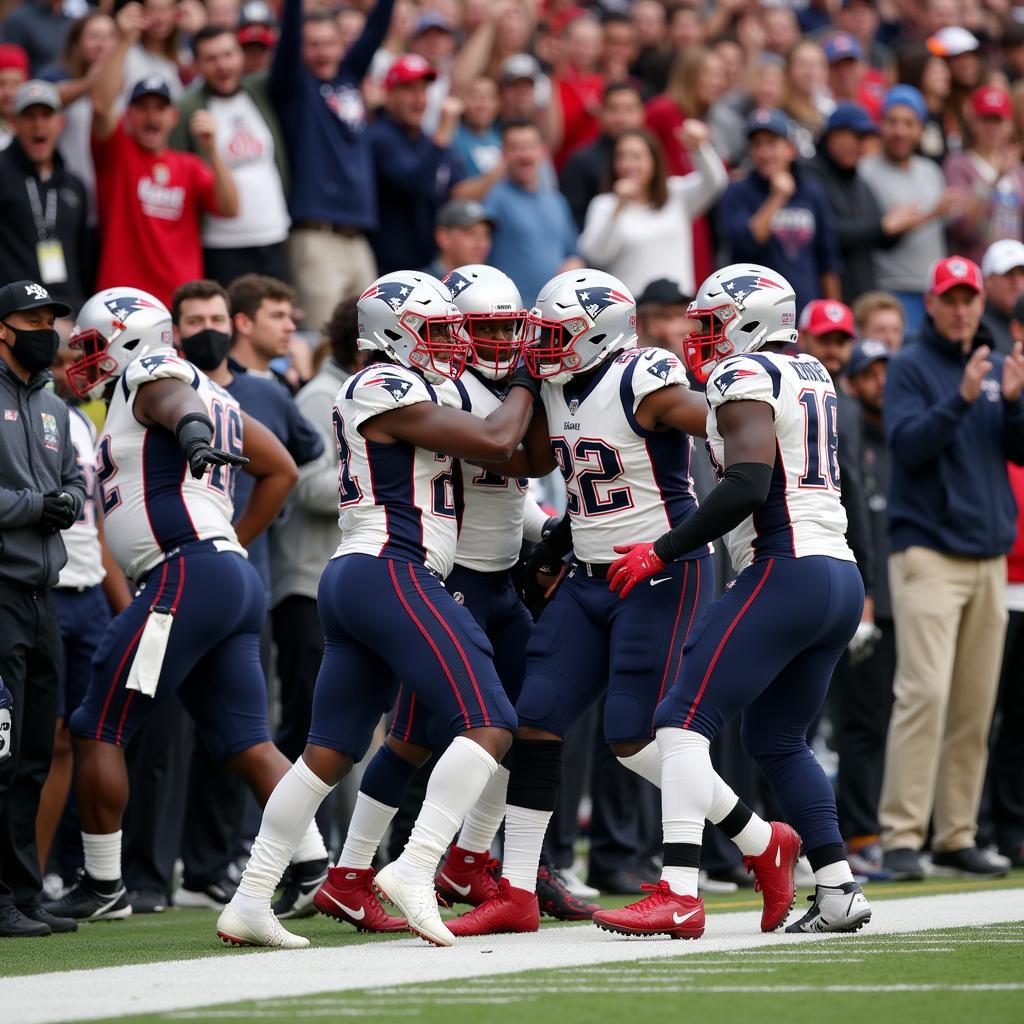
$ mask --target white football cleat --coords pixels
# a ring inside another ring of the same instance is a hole
[[[856,932],[871,920],[872,910],[859,885],[852,881],[836,887],[817,885],[814,895],[807,898],[813,903],[806,915],[785,929],[790,933]]]
[[[217,934],[226,944],[240,946],[258,946],[291,949],[305,948],[309,946],[309,939],[289,932],[280,923],[268,905],[264,913],[257,916],[242,915],[231,903],[222,910],[217,923]]]
[[[374,887],[383,898],[397,908],[405,919],[411,931],[427,941],[438,946],[446,947],[454,944],[455,938],[441,919],[433,879],[420,883],[410,883],[400,878],[393,861],[376,874],[373,883]]]

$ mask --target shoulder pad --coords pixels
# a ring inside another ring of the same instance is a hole
[[[780,390],[781,374],[778,368],[765,357],[743,355],[729,358],[722,362],[713,372],[707,383],[706,392],[709,405],[714,408],[726,402],[748,400],[768,402],[777,412]]]
[[[129,364],[124,374],[125,384],[128,390],[134,390],[146,383],[161,379],[173,379],[181,381],[197,389],[200,382],[200,373],[190,363],[169,350],[165,353],[158,353],[143,356]]]
[[[672,353],[664,349],[656,348],[644,348],[638,350],[632,376],[632,390],[639,399],[658,389],[672,385],[690,386],[683,363]]]
[[[367,419],[403,407],[426,402],[435,402],[442,404],[437,392],[420,376],[407,368],[391,364],[376,364],[362,371],[344,383],[337,397],[336,405],[344,411],[346,404],[354,426],[358,426]]]

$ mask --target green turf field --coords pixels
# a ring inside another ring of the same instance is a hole
[[[138,915],[127,920],[83,925],[76,934],[51,936],[47,939],[7,941],[0,946],[0,976],[18,975],[224,955],[237,956],[259,955],[267,951],[251,948],[226,948],[215,936],[216,913],[202,910],[172,910],[156,915]],[[872,901],[885,898],[1021,887],[1024,883],[1024,870],[1016,871],[1001,881],[978,883],[933,878],[920,883],[866,885],[865,892]],[[312,918],[288,923],[289,930],[307,936],[315,946],[391,942],[396,936],[368,935],[318,915]],[[762,899],[751,890],[741,890],[734,895],[704,897],[707,911],[760,909]],[[606,907],[618,907],[634,900],[614,897],[598,900]],[[810,890],[799,892],[793,920]],[[547,921],[544,927],[564,927],[558,923]],[[1024,1024],[1024,1010],[1019,1021]]]
[[[445,982],[234,1004],[209,1008],[118,1018],[124,1024],[254,1020],[268,1023],[356,1018],[372,1023],[401,1020],[463,1024],[500,1020],[505,1024],[533,1024],[540,1019],[567,1024],[585,1024],[597,1020],[676,1020],[684,1018],[712,1024],[719,1022],[784,1021],[788,1024],[859,1021],[875,1024],[928,1024],[975,1021],[987,1024],[1019,1024],[1024,1018],[1024,923],[919,932],[903,936],[861,934],[833,938],[807,945],[617,963]]]

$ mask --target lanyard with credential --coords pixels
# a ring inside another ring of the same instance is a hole
[[[53,236],[56,227],[57,213],[57,188],[47,189],[45,216],[43,209],[36,180],[30,177],[26,179],[26,187],[39,242],[44,242]]]

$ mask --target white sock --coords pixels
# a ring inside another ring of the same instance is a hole
[[[85,871],[92,878],[98,881],[118,881],[121,877],[121,860],[122,830],[108,834],[95,834],[81,833],[83,845]]]
[[[662,867],[661,879],[668,883],[674,894],[685,896],[698,897],[699,868],[689,867],[667,867]]]
[[[497,768],[497,763],[483,747],[465,736],[457,736],[437,762],[431,775],[422,807],[404,851],[395,863],[395,871],[406,881],[433,885],[434,874],[443,855],[469,810],[477,801]]]
[[[314,818],[310,823],[308,828],[292,855],[291,863],[295,864],[307,861],[326,860],[329,855],[318,827]]]
[[[837,887],[854,881],[854,877],[846,859],[826,865],[819,869],[814,870],[815,881],[817,885]]]
[[[705,820],[713,803],[715,773],[711,765],[709,740],[699,734],[676,728],[662,728],[657,731],[657,741],[662,760],[662,814],[664,842],[701,845]],[[668,882],[673,891],[680,895],[697,896],[698,869],[694,867],[665,867],[661,878]]]
[[[654,785],[660,788],[662,771],[660,751],[657,742],[651,742],[640,751],[627,757],[617,757],[618,761],[624,766]]]
[[[510,805],[506,808],[505,823],[503,877],[511,886],[532,892],[536,891],[537,873],[545,832],[553,812]]]
[[[488,852],[504,817],[509,775],[508,769],[499,764],[477,801],[466,815],[457,843],[460,848],[472,852],[481,853]]]
[[[397,811],[397,807],[390,807],[359,791],[341,854],[336,865],[357,870],[364,870],[370,868],[375,854],[387,830]]]
[[[266,805],[259,833],[253,845],[249,861],[231,903],[241,913],[261,914],[267,911],[274,892],[294,852],[307,833],[317,809],[333,787],[322,781],[307,767],[301,755],[286,775],[279,781]]]
[[[732,840],[745,856],[756,856],[765,852],[771,840],[772,831],[770,824],[759,817],[756,813],[752,813],[750,820],[738,834]]]

